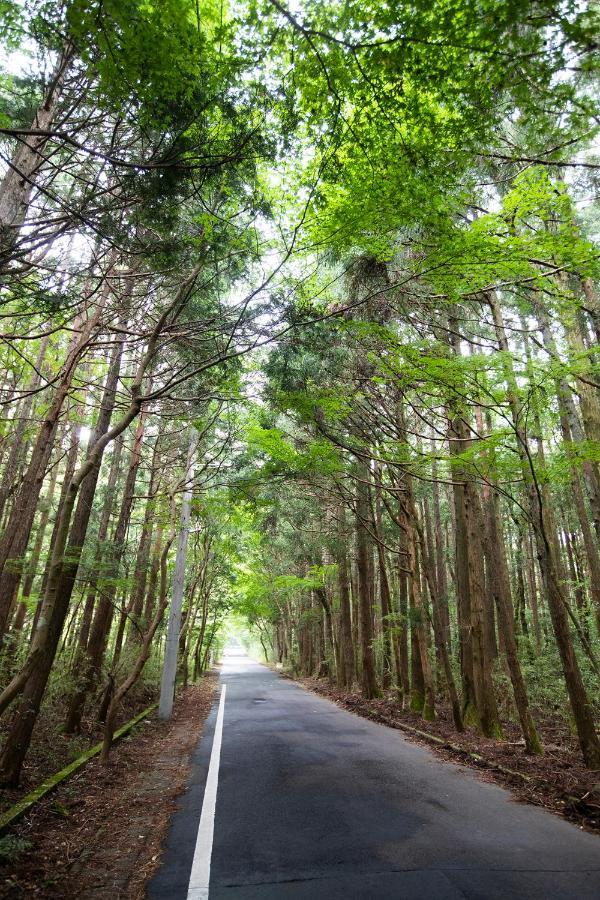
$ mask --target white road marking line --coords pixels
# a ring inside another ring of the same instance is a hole
[[[187,896],[187,900],[208,900],[216,802],[222,739],[226,685],[222,684],[220,699],[207,778],[204,795]]]

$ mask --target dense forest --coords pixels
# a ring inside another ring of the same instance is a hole
[[[14,787],[37,745],[104,725],[104,759],[126,710],[157,695],[163,658],[174,645],[180,681],[196,680],[216,660],[225,634],[237,629],[266,659],[298,677],[318,676],[369,699],[385,696],[430,721],[447,710],[456,732],[471,729],[502,741],[509,723],[518,723],[525,753],[544,753],[538,716],[549,714],[575,733],[586,766],[600,769],[600,311],[596,192],[600,170],[597,88],[598,12],[574,0],[387,0],[247,0],[232,5],[216,0],[1,0],[0,5],[0,296],[1,300],[0,541],[0,783]],[[170,601],[182,598],[181,622]]]

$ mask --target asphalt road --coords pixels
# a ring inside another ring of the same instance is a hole
[[[505,789],[481,781],[471,770],[436,759],[430,752],[405,740],[399,732],[361,719],[277,676],[267,668],[240,657],[227,659],[221,680],[227,687],[223,706],[220,762],[211,767],[218,775],[209,891],[188,892],[196,842],[217,716],[216,703],[196,752],[191,785],[173,819],[162,867],[149,887],[148,900],[240,900],[394,898],[405,900],[510,900],[518,897],[548,900],[600,900],[600,839],[542,810],[516,802]]]

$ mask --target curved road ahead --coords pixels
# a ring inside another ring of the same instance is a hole
[[[149,888],[148,900],[320,900],[353,900],[357,898],[394,898],[428,900],[505,900],[527,898],[543,900],[596,900],[600,897],[600,839],[540,809],[515,802],[507,791],[479,780],[470,770],[435,758],[430,752],[405,740],[399,732],[361,719],[310,693],[243,657],[229,657],[221,673],[221,701],[216,701],[195,755],[192,781],[173,819],[163,864]]]

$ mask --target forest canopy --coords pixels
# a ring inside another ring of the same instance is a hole
[[[576,734],[585,765],[600,769],[600,321],[597,187],[600,171],[597,64],[600,17],[593,4],[518,0],[361,1],[197,0],[0,0],[0,309],[0,637],[0,782],[14,786],[43,734],[89,735],[103,722],[106,755],[127,706],[156,695],[165,651],[169,607],[179,598],[177,676],[185,683],[207,671],[231,630],[296,677],[318,676],[369,699],[384,696],[432,721],[437,716],[499,741],[515,725],[527,754],[542,754],[546,711]]]

